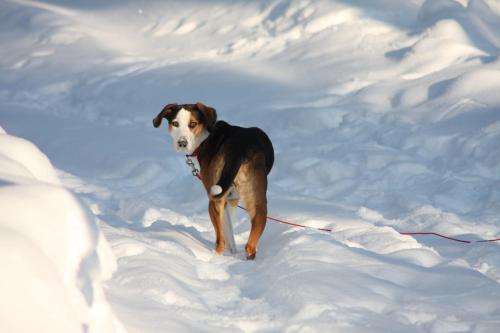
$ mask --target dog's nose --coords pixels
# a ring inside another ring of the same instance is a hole
[[[186,138],[180,138],[177,143],[179,148],[186,148],[188,143]]]

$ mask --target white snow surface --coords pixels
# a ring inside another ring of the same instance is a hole
[[[1,0],[0,5],[0,127],[0,215],[1,276],[0,331],[5,332],[352,332],[498,332],[500,328],[500,242],[480,243],[474,241],[500,237],[500,9],[499,0],[396,0],[128,1]],[[243,249],[249,233],[249,220],[241,211],[234,226],[239,254],[219,256],[212,251],[214,235],[207,211],[207,196],[180,156],[174,152],[165,127],[155,129],[150,122],[167,102],[192,103],[199,101],[216,108],[220,119],[242,126],[258,126],[267,132],[273,141],[277,160],[269,178],[269,215],[309,226],[333,229],[331,233],[268,223],[254,262],[244,260]],[[469,245],[429,236],[402,236],[400,232],[436,232],[474,242]]]
[[[0,309],[0,332],[124,332],[123,328],[114,315],[105,297],[102,282],[110,277],[116,269],[116,263],[110,247],[97,226],[93,214],[72,193],[62,186],[48,158],[29,141],[9,135],[0,127],[0,244],[1,258],[0,291],[2,298]]]

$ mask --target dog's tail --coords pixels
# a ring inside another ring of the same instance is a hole
[[[217,184],[212,186],[210,189],[210,193],[213,198],[218,198],[222,197],[233,184],[235,178],[240,168],[242,161],[242,157],[237,154],[232,155],[234,156],[227,157],[221,173],[220,179],[218,180]]]

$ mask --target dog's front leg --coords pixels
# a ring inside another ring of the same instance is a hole
[[[219,199],[210,199],[209,204],[209,213],[212,223],[214,227],[216,237],[215,250],[217,254],[223,254],[225,247],[225,243],[223,225],[223,214],[224,212],[225,200]]]

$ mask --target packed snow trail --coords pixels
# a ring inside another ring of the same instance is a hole
[[[500,289],[497,283],[472,270],[459,258],[454,263],[431,248],[420,244],[412,238],[399,235],[394,229],[333,215],[329,220],[315,221],[307,220],[308,224],[328,223],[335,231],[331,234],[299,229],[291,229],[269,223],[255,264],[244,260],[243,245],[248,234],[248,221],[243,215],[235,227],[240,254],[219,256],[211,250],[214,238],[206,213],[183,215],[171,210],[149,207],[130,198],[125,204],[109,203],[101,198],[96,200],[85,188],[89,187],[67,174],[67,181],[84,193],[90,206],[100,211],[101,226],[118,259],[119,269],[109,286],[109,299],[131,332],[190,331],[296,331],[341,329],[348,332],[454,331],[458,328],[465,331],[493,332],[500,323],[494,316],[485,320],[485,313],[496,313],[499,309],[498,299]],[[433,247],[446,249],[450,246],[445,241],[433,243]],[[497,250],[487,246],[474,248],[478,251]],[[314,216],[314,205],[309,205],[308,216]],[[467,253],[467,249],[454,247],[454,251]],[[110,213],[108,209],[118,206],[119,212]],[[134,216],[135,223],[126,220]]]
[[[113,310],[129,332],[328,332],[497,332],[500,326],[500,254],[498,243],[461,245],[442,239],[399,235],[400,231],[429,231],[473,240],[500,236],[500,74],[500,8],[495,0],[455,0],[302,1],[176,2],[84,1],[80,2],[11,0],[0,2],[0,126],[9,134],[31,140],[56,166],[59,178],[94,214],[117,259],[118,271],[104,286]],[[255,263],[243,260],[243,246],[249,233],[249,220],[240,212],[234,227],[240,254],[217,256],[212,251],[214,236],[207,212],[207,196],[184,162],[183,156],[174,154],[166,129],[153,129],[151,120],[167,102],[199,102],[216,107],[220,118],[237,125],[262,127],[272,139],[277,158],[269,180],[269,215],[298,223],[332,230],[332,234],[291,228],[268,222]]]

